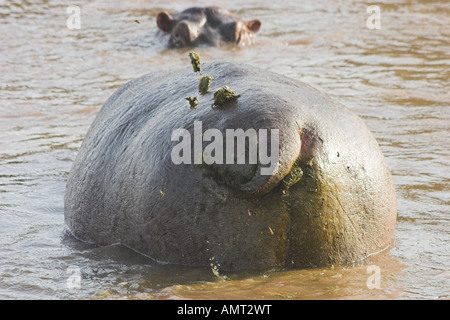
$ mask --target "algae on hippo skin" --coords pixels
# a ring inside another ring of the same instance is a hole
[[[231,89],[229,85],[224,85],[223,87],[217,90],[214,94],[214,98],[213,107],[222,107],[233,100],[237,99],[240,95],[235,94]],[[198,92],[203,95],[207,93],[210,87],[211,83],[213,79],[210,75],[199,77]],[[200,72],[201,76],[200,55],[192,50],[189,55],[194,72]],[[197,97],[190,97],[186,98],[190,103],[191,109],[195,109],[199,102]]]
[[[237,99],[241,95],[236,95],[231,89],[228,85],[224,85],[221,89],[217,90],[214,94],[214,101],[213,106],[221,107],[233,100]]]
[[[200,66],[200,55],[195,52],[191,51],[189,54],[189,56],[191,60],[191,62],[194,72],[199,72],[201,71]]]
[[[303,171],[300,165],[300,161],[301,160],[297,159],[292,166],[290,171],[283,179],[280,183],[282,189],[284,193],[289,190],[289,188],[301,180],[303,176]]]
[[[196,96],[194,97],[190,97],[184,98],[189,101],[190,107],[192,109],[196,109],[196,108],[199,104],[198,98]]]
[[[203,76],[201,77],[199,82],[198,91],[202,94],[204,94],[209,90],[211,82],[213,78],[211,76],[207,75],[208,76]]]

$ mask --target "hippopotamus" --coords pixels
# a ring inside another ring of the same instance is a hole
[[[153,72],[126,83],[107,99],[85,136],[69,174],[65,195],[65,221],[71,233],[78,239],[100,245],[121,244],[160,262],[198,267],[216,267],[220,270],[264,269],[270,267],[301,268],[354,263],[391,246],[396,220],[396,193],[388,166],[376,140],[361,118],[347,108],[324,93],[302,82],[253,66],[231,62],[210,62],[201,64],[202,73],[212,76],[211,88],[202,95],[198,95],[198,78],[190,66],[179,70]],[[214,142],[224,147],[229,130],[267,132],[267,140],[257,135],[258,141],[250,143],[250,135],[245,138],[245,150],[271,148],[270,153],[278,155],[273,162],[266,161],[261,152],[253,163],[248,156],[244,162],[232,161],[206,161],[207,148]],[[235,94],[232,99],[218,106],[214,105],[214,92],[226,84]],[[185,99],[190,96],[198,96],[198,105],[193,109]]]
[[[157,17],[157,26],[163,31],[170,34],[169,47],[192,47],[200,45],[206,45],[219,46],[223,43],[232,43],[242,45],[247,45],[252,43],[253,35],[258,32],[261,26],[261,21],[256,19],[247,22],[234,16],[233,14],[224,9],[216,7],[192,7],[181,12],[172,17],[167,11],[160,12]]]

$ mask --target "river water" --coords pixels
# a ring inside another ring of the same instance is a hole
[[[151,299],[450,299],[450,226],[449,222],[450,140],[449,90],[450,58],[450,2],[445,0],[420,2],[403,0],[383,1],[236,1],[195,1],[199,5],[216,5],[225,7],[245,19],[261,19],[262,27],[252,47],[198,48],[203,61],[231,60],[258,66],[305,82],[331,95],[363,118],[378,141],[392,172],[398,199],[398,220],[392,249],[356,265],[290,271],[277,269],[248,272],[214,274],[210,269],[160,265],[122,246],[99,247],[78,242],[69,235],[64,224],[63,196],[68,173],[84,136],[104,101],[119,87],[133,78],[155,70],[183,67],[189,64],[186,50],[165,50],[167,38],[157,33],[155,16],[162,8],[174,13],[192,5],[187,1],[120,1],[0,0],[0,299],[97,299],[116,298]],[[369,29],[365,23],[371,14],[365,11],[370,4],[380,5],[381,13],[381,29]],[[69,4],[80,7],[81,29],[70,30],[67,26]]]

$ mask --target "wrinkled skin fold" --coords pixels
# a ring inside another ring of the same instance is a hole
[[[65,196],[65,221],[74,236],[81,240],[104,245],[120,243],[161,262],[194,266],[209,266],[211,262],[220,265],[220,270],[259,269],[276,266],[301,268],[354,262],[386,248],[391,243],[396,219],[396,196],[390,172],[376,141],[362,120],[348,109],[317,90],[301,82],[251,66],[225,62],[202,64],[202,70],[214,78],[210,91],[202,96],[196,110],[190,109],[184,97],[194,96],[198,90],[198,80],[191,67],[181,70],[149,74],[131,81],[120,88],[106,101],[86,135],[68,178]],[[260,176],[260,165],[237,165],[173,164],[170,153],[177,142],[171,141],[172,130],[183,127],[193,134],[193,121],[202,121],[203,129],[215,128],[223,132],[227,129],[279,129],[279,163],[272,175]],[[214,89],[229,85],[241,96],[223,108],[212,108]]]

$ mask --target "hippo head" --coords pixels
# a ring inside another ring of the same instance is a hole
[[[220,46],[221,43],[226,42],[243,45],[251,44],[253,35],[260,30],[261,24],[261,20],[252,20],[248,22],[241,19],[237,18],[229,12],[223,9],[215,7],[209,7],[203,8],[195,7],[183,11],[178,14],[173,16],[165,11],[160,12],[157,17],[157,26],[163,31],[170,34],[169,47],[173,48],[180,47],[191,47],[204,44],[216,46]]]

